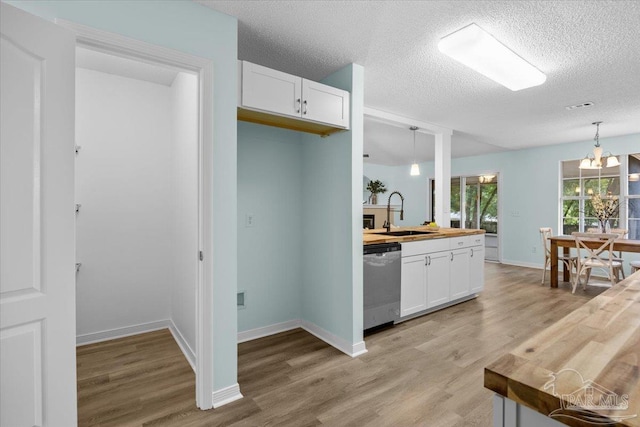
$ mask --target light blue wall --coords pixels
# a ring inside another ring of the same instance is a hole
[[[237,19],[192,2],[184,1],[10,1],[12,5],[48,19],[58,18],[185,52],[212,60],[214,64],[214,94],[213,189],[213,254],[206,254],[213,264],[214,301],[212,301],[214,330],[214,389],[220,389],[237,383],[237,320],[236,299],[237,269],[237,218],[236,143]]]
[[[378,205],[382,205],[386,206],[389,200],[389,195],[394,191],[399,191],[404,197],[404,220],[400,221],[398,213],[394,213],[394,225],[401,226],[413,226],[420,225],[427,219],[428,187],[428,183],[429,177],[434,175],[434,167],[432,162],[427,164],[420,164],[421,176],[410,176],[410,166],[387,166],[365,163],[364,166],[364,174],[372,180],[378,179],[384,183],[388,192],[378,195]],[[395,194],[391,201],[391,205],[400,205],[401,199]],[[368,191],[364,191],[367,198],[370,194]]]
[[[501,217],[500,230],[502,249],[503,262],[536,266],[541,265],[542,249],[538,228],[550,225],[557,233],[559,224],[559,168],[561,160],[579,159],[592,150],[593,140],[583,142],[571,143],[471,157],[452,159],[452,176],[477,175],[489,172],[498,172],[500,176],[500,193],[503,210]],[[420,218],[427,216],[428,179],[433,176],[433,162],[421,164],[423,174],[419,177],[422,184],[416,185],[410,176],[408,166],[392,167],[365,164],[364,173],[370,178],[392,183],[394,189],[399,189],[405,196],[405,208],[413,199],[418,201],[418,214],[410,213],[406,217],[405,225],[415,225]],[[600,139],[601,144],[606,150],[616,154],[627,154],[640,152],[640,134]],[[625,258],[633,259],[635,255],[629,254]]]
[[[349,343],[362,342],[362,247],[361,226],[362,208],[361,204],[362,188],[363,91],[364,71],[362,67],[354,64],[346,67],[322,81],[327,84],[352,92],[351,103],[351,130],[324,138],[308,135],[303,136],[303,162],[304,166],[303,187],[303,272],[302,309],[304,318]]]
[[[303,226],[302,197],[302,133],[243,122],[238,122],[238,289],[246,292],[246,308],[238,310],[238,331],[244,331],[301,318],[302,260],[302,236],[300,232]],[[251,228],[246,226],[246,214],[253,214],[255,222]]]

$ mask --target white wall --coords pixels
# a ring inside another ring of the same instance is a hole
[[[170,318],[171,236],[167,231],[172,224],[171,209],[170,153],[171,135],[170,92],[168,87],[83,69],[77,69],[76,88],[76,141],[82,148],[76,160],[76,201],[83,205],[77,217],[77,260],[82,263],[82,269],[77,275],[77,335],[80,343],[85,335],[163,320]]]
[[[172,173],[171,198],[173,202],[171,264],[174,268],[173,273],[170,299],[171,303],[171,316],[178,333],[188,347],[188,351],[193,355],[195,351],[195,309],[197,276],[198,224],[198,84],[197,76],[179,72],[170,89],[171,121],[171,141]]]

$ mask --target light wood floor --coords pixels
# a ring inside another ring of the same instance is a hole
[[[572,295],[566,283],[555,289],[540,285],[541,271],[487,263],[486,268],[486,289],[477,299],[410,321],[365,337],[368,353],[352,359],[302,330],[295,330],[239,345],[239,384],[245,398],[214,410],[200,411],[195,407],[194,374],[167,330],[80,347],[77,351],[79,425],[124,426],[294,426],[299,427],[317,425],[342,426],[491,426],[491,392],[483,388],[483,367],[605,289],[591,286]]]

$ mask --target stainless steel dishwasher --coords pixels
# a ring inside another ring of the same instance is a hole
[[[397,320],[400,312],[401,260],[401,245],[397,243],[385,243],[387,244],[365,245],[363,250],[364,256],[363,277],[364,299],[364,330]]]

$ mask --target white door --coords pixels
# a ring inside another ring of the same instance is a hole
[[[484,287],[484,264],[485,256],[484,254],[485,250],[484,246],[475,246],[470,249],[470,265],[469,270],[470,292],[471,294],[481,292]]]
[[[401,272],[401,318],[426,309],[427,307],[427,295],[425,269],[426,257],[422,255],[402,257]]]
[[[451,251],[427,254],[427,273],[426,278],[428,302],[428,309],[445,303],[449,301],[450,293],[449,294],[450,278]]]
[[[343,90],[305,79],[302,79],[302,93],[303,97],[302,114],[302,118],[349,129],[350,96],[349,92]]]
[[[459,249],[451,251],[450,280],[450,300],[453,300],[467,296],[470,290],[469,277],[470,253],[469,248]]]
[[[281,115],[297,117],[301,117],[302,105],[301,93],[302,79],[296,76],[244,61],[242,64],[242,106],[245,107],[258,109]]]
[[[77,424],[75,358],[74,178],[74,93],[75,39],[71,34],[55,25],[6,4],[1,3],[0,113],[1,128],[0,145],[0,376],[0,425],[9,427],[34,426],[72,426]]]

